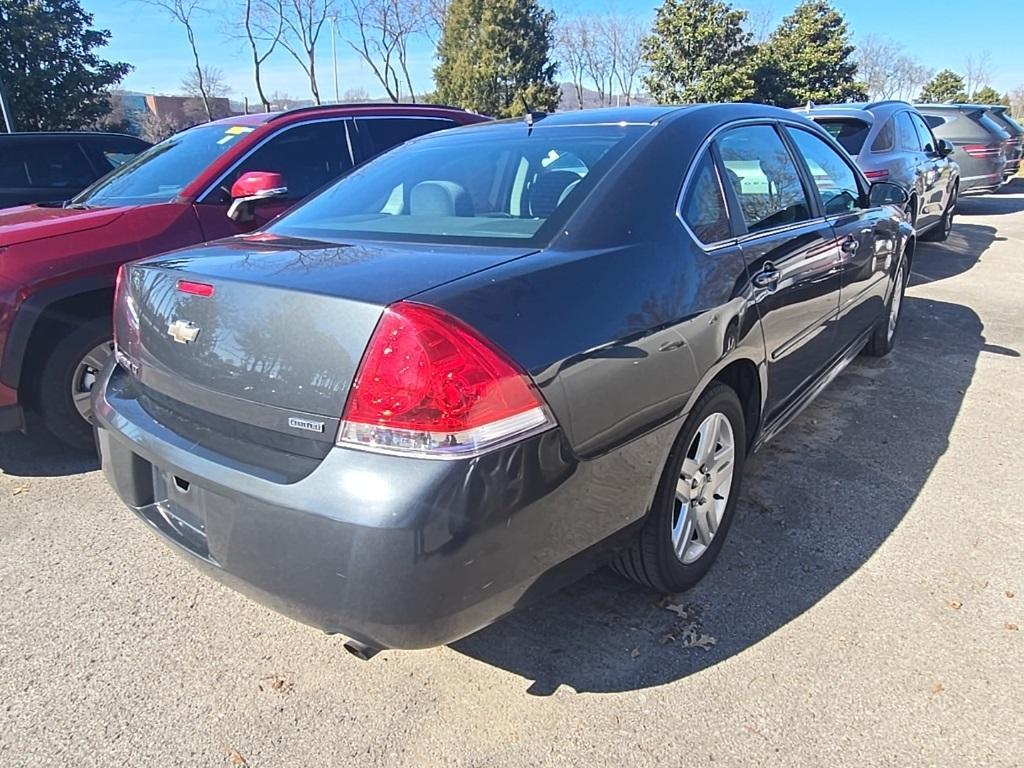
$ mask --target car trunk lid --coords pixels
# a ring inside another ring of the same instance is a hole
[[[161,406],[201,420],[203,412],[251,427],[333,441],[348,392],[365,348],[385,306],[425,290],[530,253],[525,249],[369,243],[325,244],[256,235],[163,256],[128,267],[114,323],[122,362]]]

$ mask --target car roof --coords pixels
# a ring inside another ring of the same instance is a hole
[[[104,137],[125,138],[146,143],[138,137],[123,133],[99,131],[55,131],[51,132],[41,131],[20,131],[12,133],[0,133],[0,140],[19,140],[33,138],[62,138],[75,139]]]
[[[464,115],[476,115],[466,110],[444,105],[396,103],[390,102],[358,102],[356,103],[330,104],[301,107],[283,111],[261,112],[231,116],[212,121],[213,125],[231,125],[258,126],[268,123],[308,117],[356,116],[367,113],[409,116],[426,113],[454,113]]]

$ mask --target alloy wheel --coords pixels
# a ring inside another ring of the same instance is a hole
[[[685,564],[693,563],[706,552],[718,530],[726,509],[733,483],[736,445],[732,425],[724,414],[717,412],[711,414],[700,424],[688,449],[676,487],[672,534],[672,543],[676,556]]]
[[[87,421],[91,421],[92,412],[91,393],[99,374],[110,358],[113,353],[113,341],[107,341],[98,345],[88,352],[75,368],[71,384],[71,396],[76,409],[82,418]]]
[[[894,283],[893,296],[891,301],[888,322],[887,339],[891,341],[895,333],[899,318],[903,294],[904,270],[904,266],[900,265]]]

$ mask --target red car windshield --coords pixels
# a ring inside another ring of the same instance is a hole
[[[255,128],[251,126],[221,124],[194,127],[173,136],[141,153],[86,189],[70,202],[72,206],[87,207],[108,207],[170,202],[212,162]]]

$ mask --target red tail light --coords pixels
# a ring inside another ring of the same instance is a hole
[[[462,458],[542,430],[555,424],[537,391],[527,376],[476,331],[436,308],[409,302],[400,302],[386,309],[374,332],[353,383],[338,436],[339,444],[384,452],[396,452],[434,458]]]
[[[889,179],[889,173],[888,169],[881,169],[879,170],[871,170],[865,171],[865,175],[869,181],[875,182],[876,181],[883,181]]]
[[[961,147],[970,157],[979,159],[997,157],[1001,151],[1000,146],[978,145],[974,145],[968,144]]]
[[[210,297],[214,295],[215,290],[213,285],[209,284],[186,280],[177,280],[177,287],[178,291],[188,294],[203,297]]]

